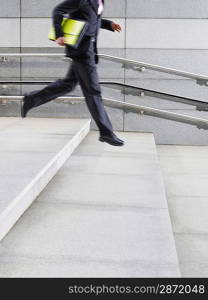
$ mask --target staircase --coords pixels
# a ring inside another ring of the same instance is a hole
[[[89,120],[43,119],[35,118],[21,120],[17,118],[0,118],[0,125],[1,154],[0,163],[1,174],[6,180],[1,182],[0,219],[0,234],[2,239],[0,243],[0,277],[179,277],[180,273],[173,234],[162,176],[153,133],[146,133],[121,132],[117,135],[125,140],[125,147],[114,147],[97,141],[98,133],[94,131],[89,132]],[[9,160],[10,164],[6,165]]]

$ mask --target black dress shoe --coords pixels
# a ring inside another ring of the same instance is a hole
[[[99,140],[99,141],[108,143],[109,144],[115,146],[122,146],[124,145],[124,141],[123,141],[120,139],[113,133],[114,134],[108,135],[100,135]]]
[[[21,100],[21,117],[24,118],[25,118],[27,114],[30,109],[30,108],[27,101],[28,101],[27,96],[23,96],[25,97]]]

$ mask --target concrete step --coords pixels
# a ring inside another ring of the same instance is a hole
[[[161,145],[157,147],[161,164],[166,190],[167,197],[173,228],[182,277],[199,277],[208,278],[208,220],[207,216],[208,206],[208,187],[207,183],[208,179],[208,147],[186,146]]]
[[[97,141],[97,132],[91,132],[81,144],[32,205],[0,244],[0,277],[158,277],[178,277],[180,274],[175,246],[160,167],[157,155],[154,137],[151,133],[119,133],[118,136],[124,139],[126,143],[124,147],[114,147]]]
[[[52,119],[28,118],[23,120],[19,118],[0,118],[0,211],[0,240],[4,237],[10,229],[24,212],[31,204],[69,157],[74,150],[83,139],[89,131],[90,120],[74,119],[75,120],[61,119]]]

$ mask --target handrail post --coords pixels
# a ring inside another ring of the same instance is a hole
[[[8,62],[8,57],[4,56],[0,56],[0,63],[3,63]]]

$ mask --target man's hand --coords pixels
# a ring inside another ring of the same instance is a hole
[[[114,31],[120,32],[122,30],[120,25],[113,22],[111,22],[111,26]]]
[[[65,46],[65,38],[63,37],[59,37],[56,41],[57,44],[61,46]]]

